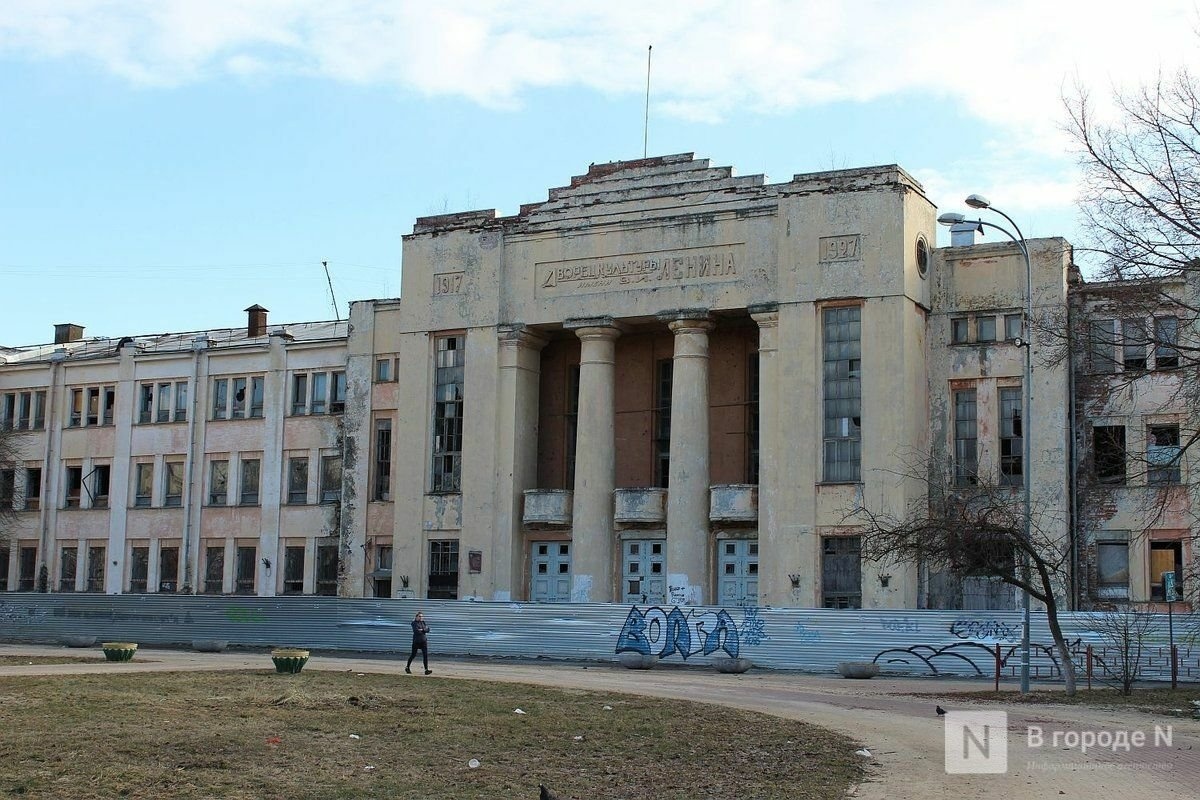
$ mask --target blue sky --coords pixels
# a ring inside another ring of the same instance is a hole
[[[596,163],[642,156],[646,45],[653,44],[649,154],[689,153],[779,182],[801,172],[897,162],[916,176],[942,210],[959,210],[966,193],[981,192],[1020,222],[1027,236],[1076,235],[1076,162],[1062,131],[1062,94],[1085,85],[1104,114],[1112,88],[1130,88],[1183,66],[1200,67],[1200,15],[1194,2],[1151,0],[1139,4],[1137,18],[1105,13],[1097,3],[994,2],[990,4],[746,2],[374,2],[370,0],[6,0],[0,11],[0,287],[0,345],[47,342],[56,322],[82,323],[91,337],[242,325],[242,309],[256,302],[270,309],[272,323],[324,319],[334,315],[321,263],[328,260],[341,315],[349,300],[399,294],[401,238],[417,216],[479,208],[511,213]]]

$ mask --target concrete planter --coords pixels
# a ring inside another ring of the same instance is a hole
[[[880,666],[872,662],[840,662],[838,665],[838,671],[844,678],[861,679],[869,679],[876,676],[880,673]]]
[[[73,648],[89,648],[94,646],[97,640],[97,636],[75,635],[69,635],[62,638],[62,642],[65,646]]]
[[[753,665],[751,660],[747,658],[741,658],[719,657],[712,660],[713,667],[719,672],[727,674],[739,674],[747,672]]]
[[[646,670],[651,669],[658,663],[658,657],[653,655],[644,655],[640,653],[630,652],[626,652],[618,654],[618,662],[624,667],[628,669]]]
[[[124,662],[132,660],[138,647],[138,643],[124,642],[106,642],[101,645],[107,661],[118,662]]]
[[[193,650],[205,653],[216,653],[223,652],[228,646],[228,641],[224,640],[193,640],[191,644]]]
[[[287,648],[276,648],[270,653],[277,673],[286,674],[299,674],[309,658],[309,651],[305,649]]]

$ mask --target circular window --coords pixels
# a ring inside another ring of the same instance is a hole
[[[927,275],[930,255],[928,243],[923,235],[918,235],[916,242],[916,262],[919,275],[923,278]]]

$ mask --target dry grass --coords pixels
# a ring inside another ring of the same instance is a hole
[[[709,705],[608,694],[434,678],[310,671],[292,677],[263,671],[1,678],[0,686],[0,796],[36,798],[287,798],[538,798],[538,783],[545,783],[562,798],[839,798],[863,775],[848,739],[802,723]],[[483,764],[475,770],[467,766],[473,757]]]
[[[1068,696],[1062,691],[1038,690],[1023,695],[1017,690],[960,692],[939,695],[930,693],[923,693],[918,695],[937,699],[945,704],[965,700],[980,702],[993,702],[1017,705],[1043,705],[1048,704],[1075,705],[1098,708],[1141,711],[1157,715],[1170,715],[1177,710],[1189,717],[1194,710],[1192,700],[1200,700],[1200,685],[1191,684],[1175,690],[1168,688],[1135,688],[1130,696],[1125,696],[1116,688],[1079,689],[1076,695]]]
[[[0,666],[18,665],[22,666],[33,665],[46,665],[80,663],[94,663],[103,659],[103,657],[89,656],[47,656],[25,655],[0,655]]]

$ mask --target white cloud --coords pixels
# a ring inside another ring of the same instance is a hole
[[[854,3],[773,0],[662,2],[623,0],[522,0],[441,0],[435,3],[388,0],[9,0],[0,7],[0,54],[46,58],[83,57],[139,85],[172,86],[222,75],[311,74],[348,82],[398,85],[426,95],[458,95],[488,106],[513,107],[531,86],[582,87],[610,94],[644,92],[646,45],[654,43],[653,96],[660,111],[693,120],[717,120],[740,108],[770,114],[840,100],[866,101],[907,92],[935,91],[958,100],[968,113],[1021,136],[1021,147],[1061,153],[1061,94],[1075,81],[1094,88],[1100,101],[1113,84],[1135,85],[1159,70],[1181,66],[1170,57],[1197,59],[1199,17],[1193,0],[1143,0],[1133,14],[1078,0],[1016,0],[984,6],[884,0]]]

